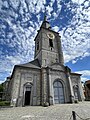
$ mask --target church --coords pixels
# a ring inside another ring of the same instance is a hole
[[[76,101],[81,101],[84,99],[80,76],[82,74],[72,73],[70,68],[66,66],[64,66],[64,61],[62,48],[61,43],[61,37],[58,32],[56,32],[52,30],[49,22],[47,21],[46,16],[45,16],[41,26],[34,40],[35,42],[35,47],[34,60],[25,64],[15,65],[11,76],[9,79],[9,85],[8,89],[9,89],[8,95],[9,93],[9,98],[11,102],[11,106],[28,106],[26,105],[33,106],[45,106],[57,104],[73,103]]]

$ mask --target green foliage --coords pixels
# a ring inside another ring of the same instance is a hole
[[[10,106],[10,102],[8,101],[0,101],[0,106]]]
[[[0,92],[3,92],[3,87],[1,83],[0,86]]]

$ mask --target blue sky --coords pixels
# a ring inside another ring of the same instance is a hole
[[[19,64],[25,63],[30,61],[33,60],[34,52],[34,39],[41,24],[43,20],[45,9],[46,7],[47,13],[47,17],[52,27],[52,29],[59,33],[61,36],[64,55],[65,65],[69,66],[72,70],[72,72],[82,73],[82,77],[81,80],[84,81],[90,79],[90,0],[0,0],[0,83],[4,81],[5,81],[6,77],[10,76],[12,72],[14,65]]]

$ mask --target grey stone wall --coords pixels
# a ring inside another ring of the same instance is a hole
[[[12,84],[12,90],[11,97],[12,95],[11,100],[11,104],[12,106],[16,106],[17,101],[18,97],[19,86],[20,82],[20,73],[18,68],[16,71],[15,69],[12,79],[13,83]]]
[[[54,95],[53,84],[55,80],[59,79],[62,83],[64,87],[64,93],[65,103],[70,102],[69,94],[70,90],[69,92],[69,87],[67,83],[67,79],[65,73],[60,71],[52,70],[51,73],[51,86],[52,90],[51,88],[52,93],[51,94],[53,95],[51,95],[53,98],[53,104],[54,102]]]
[[[15,106],[20,106],[24,105],[24,85],[27,83],[32,83],[32,88],[31,99],[31,103],[29,104],[34,105],[40,105],[40,71],[32,69],[27,69],[23,68],[25,69],[16,69],[15,74],[15,76],[13,76],[13,85],[12,96],[12,100],[16,101],[15,102],[11,102],[12,105]]]
[[[65,67],[61,65],[61,66],[57,64],[55,65],[56,64],[52,65],[51,67],[42,68],[42,74],[41,72],[42,76],[42,106],[43,104],[43,103],[47,102],[51,104],[50,105],[54,104],[55,103],[54,100],[54,92],[53,85],[54,81],[58,79],[58,81],[59,79],[62,84],[63,84],[64,90],[64,97],[65,103],[70,103],[70,90],[69,86],[70,88],[67,76],[65,72]]]
[[[83,89],[81,83],[80,75],[71,74],[73,75],[71,75],[72,87],[78,87],[79,100],[80,101],[84,100],[84,96]]]

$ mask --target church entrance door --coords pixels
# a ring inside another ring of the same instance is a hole
[[[25,105],[30,105],[31,95],[31,86],[27,85],[26,87],[25,94]]]
[[[25,94],[25,105],[30,105],[30,99],[31,91],[26,91]]]
[[[54,100],[55,104],[65,103],[64,102],[64,93],[63,84],[58,80],[56,81],[55,81],[53,86],[54,88]]]

